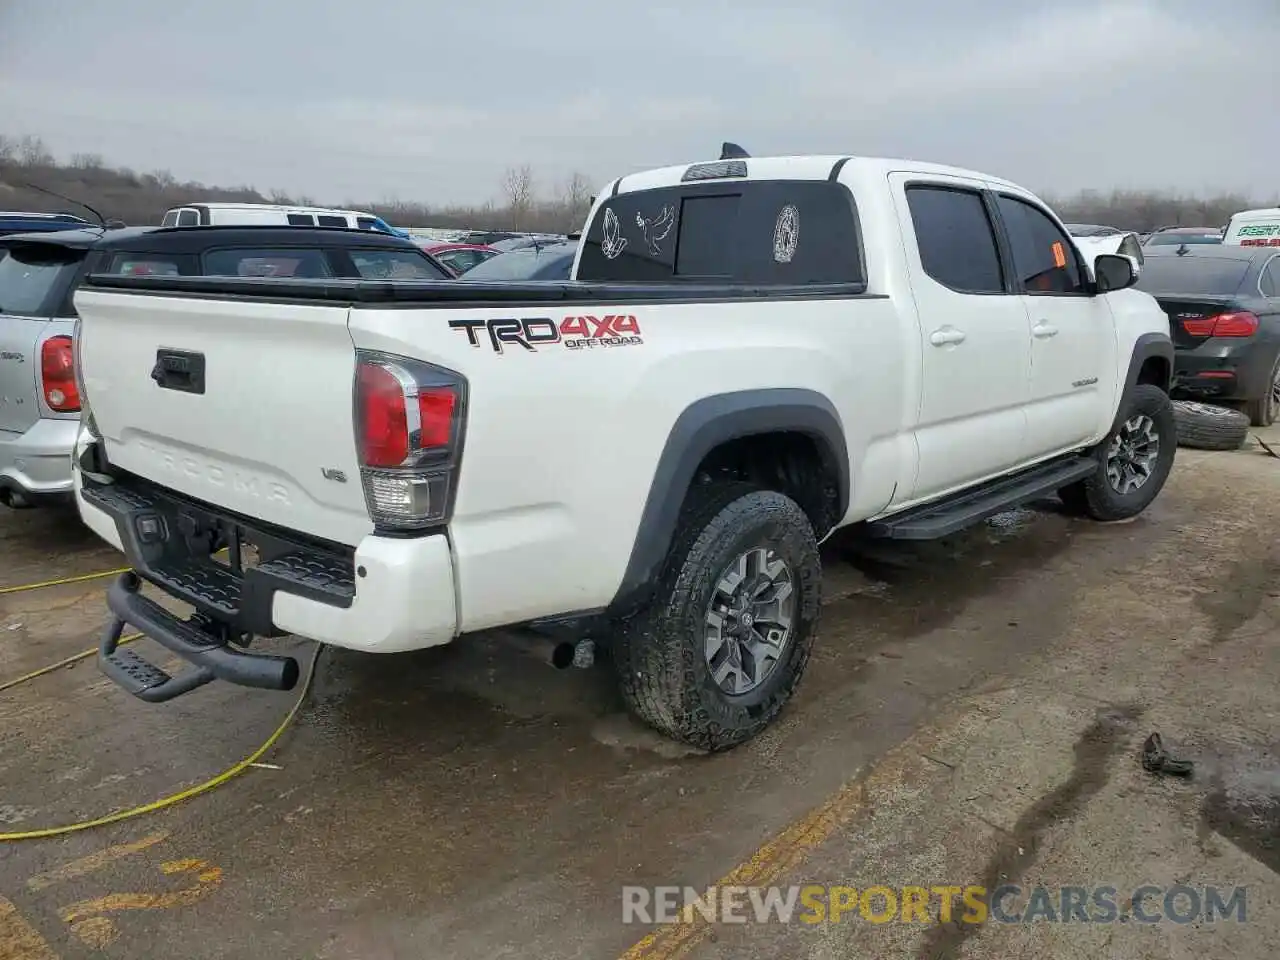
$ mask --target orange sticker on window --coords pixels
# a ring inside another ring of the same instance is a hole
[[[1063,268],[1067,265],[1067,260],[1064,247],[1062,243],[1060,241],[1052,243],[1052,251],[1056,268]]]

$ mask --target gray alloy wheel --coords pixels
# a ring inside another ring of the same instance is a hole
[[[1117,494],[1126,495],[1141,488],[1151,476],[1159,455],[1160,443],[1154,420],[1146,414],[1138,413],[1126,421],[1115,434],[1107,454],[1106,467],[1108,481]]]
[[[771,550],[758,546],[738,556],[719,576],[707,607],[704,632],[704,656],[712,679],[725,694],[736,697],[750,692],[764,682],[782,659],[791,636],[797,600],[793,574],[787,564]]]

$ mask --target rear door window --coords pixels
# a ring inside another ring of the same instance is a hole
[[[77,253],[62,248],[28,249],[18,246],[6,256],[0,254],[0,314],[41,317],[52,316],[55,298],[65,278],[75,271],[81,258]]]
[[[928,277],[956,292],[971,294],[997,294],[1005,292],[1003,273],[994,231],[981,194],[974,190],[939,185],[935,186],[910,185],[905,191],[922,266]]]
[[[287,221],[289,225],[300,226],[315,226],[314,216],[307,214],[291,214],[287,214]]]
[[[323,251],[318,249],[278,248],[259,249],[226,249],[209,251],[202,257],[202,269],[206,276],[240,277],[266,277],[327,278],[333,275]]]
[[[349,225],[345,217],[333,215],[317,215],[318,226],[329,227],[345,228]]]
[[[578,279],[592,281],[679,281],[773,285],[796,285],[865,282],[865,277],[854,198],[844,185],[831,181],[759,181],[690,183],[617,195],[600,206],[584,236]]]
[[[1008,236],[1015,270],[1027,294],[1086,294],[1086,290],[1075,245],[1044,211],[1020,199],[1005,195],[997,195],[997,205]]]

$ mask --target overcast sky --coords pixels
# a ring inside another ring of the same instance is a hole
[[[578,169],[596,185],[632,170],[713,157],[727,138],[757,154],[825,153],[903,156],[973,167],[1049,193],[1122,186],[1244,192],[1267,199],[1280,192],[1280,0],[1062,0],[888,0],[739,0],[682,4],[490,0],[477,4],[412,0],[0,0],[0,133],[40,135],[60,157],[90,151],[141,170],[160,168],[211,184],[281,188],[326,202],[393,199],[462,204],[499,196],[504,167],[528,163],[545,192]]]

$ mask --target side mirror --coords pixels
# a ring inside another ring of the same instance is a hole
[[[1120,254],[1101,254],[1095,260],[1095,275],[1098,294],[1103,294],[1129,288],[1137,282],[1140,274],[1140,266],[1135,258]]]

